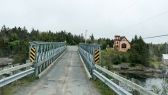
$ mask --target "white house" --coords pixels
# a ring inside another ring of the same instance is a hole
[[[162,54],[162,62],[168,66],[168,54]]]

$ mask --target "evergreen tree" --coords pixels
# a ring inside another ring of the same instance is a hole
[[[139,38],[135,35],[134,39],[131,41],[131,48],[129,52],[130,52],[130,54],[129,58],[131,62],[131,65],[134,66],[137,64],[141,64],[145,66],[148,66],[149,64],[149,59],[147,47],[146,43],[144,42],[141,36]]]
[[[90,37],[92,43],[94,43],[94,37],[92,32],[92,35]]]

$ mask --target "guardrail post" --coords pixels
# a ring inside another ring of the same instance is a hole
[[[100,66],[101,62],[101,48],[99,44],[93,44],[93,53],[92,51],[93,55],[93,64],[92,73],[93,71],[94,69],[95,71],[95,64],[99,64]],[[94,76],[94,73],[92,76],[94,80],[96,80],[96,76]]]
[[[33,62],[33,66],[35,69],[35,73],[34,71],[36,77],[38,74],[37,61],[37,44],[34,42],[29,42],[29,58],[30,62]],[[36,51],[32,51],[33,47],[35,50]],[[34,57],[34,58],[33,59],[33,57]]]
[[[101,64],[101,48],[99,44],[95,44],[97,45],[94,45],[94,51],[93,56],[94,54],[94,64],[102,65]]]

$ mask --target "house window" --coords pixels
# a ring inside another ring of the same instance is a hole
[[[126,49],[124,48],[126,48],[126,44],[124,42],[122,45],[122,48]]]

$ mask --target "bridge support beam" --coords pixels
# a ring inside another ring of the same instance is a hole
[[[29,49],[29,58],[32,63],[33,61],[33,66],[35,69],[35,76],[37,76],[45,69],[54,61],[65,51],[66,47],[66,43],[64,42],[38,42],[34,41],[36,42],[30,42]],[[32,47],[33,49],[35,52],[32,51]]]
[[[97,64],[101,65],[101,49],[99,44],[81,44],[83,43],[79,44],[79,52],[87,68],[87,69],[94,80],[95,78],[94,74],[93,76],[93,71],[95,68],[95,64]],[[95,51],[98,51],[98,53],[95,53]]]

